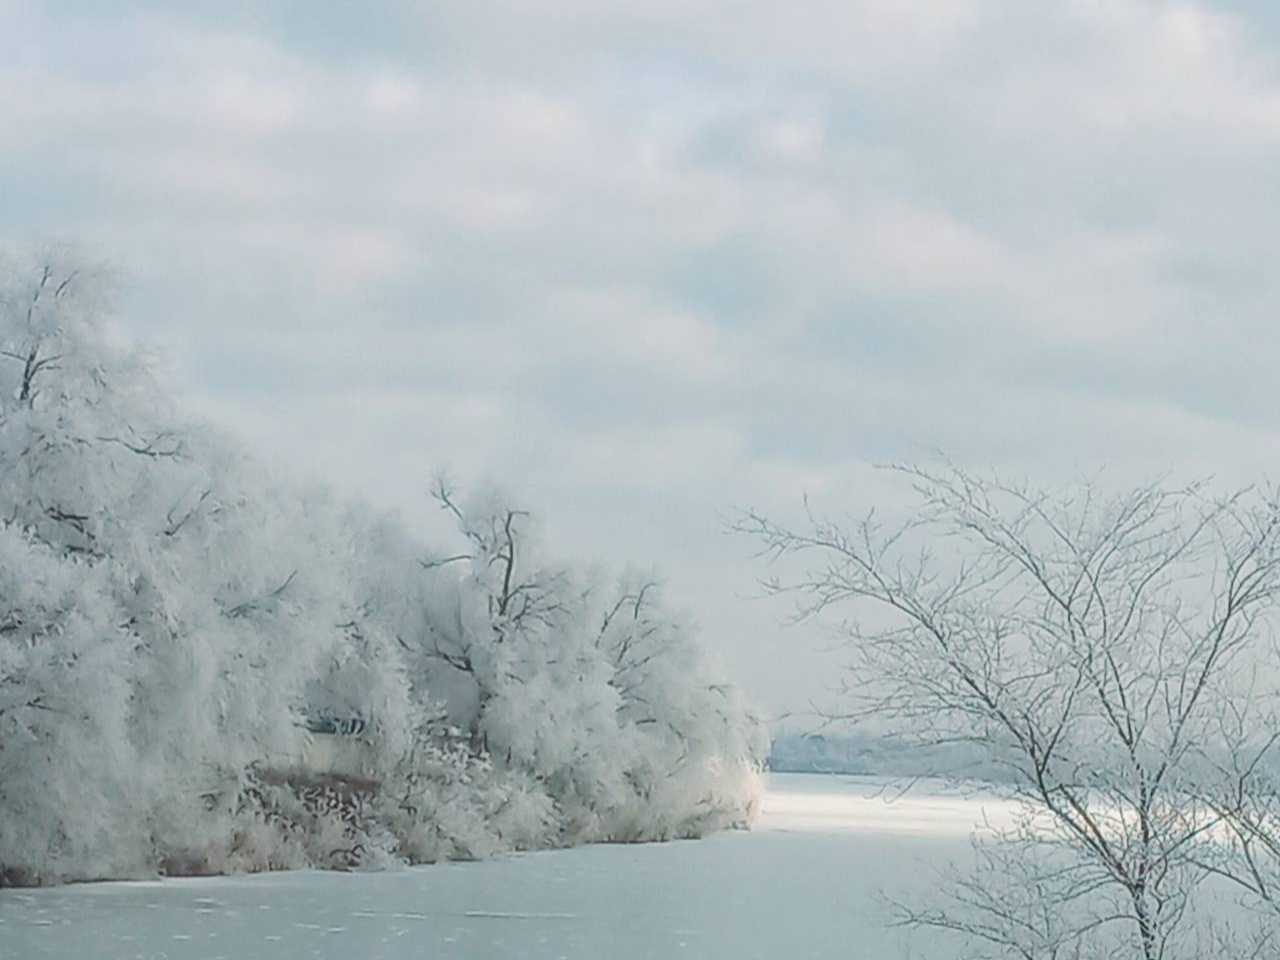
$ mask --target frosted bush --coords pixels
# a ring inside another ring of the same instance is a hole
[[[657,585],[631,576],[609,588],[542,559],[528,515],[489,493],[462,509],[445,484],[435,492],[458,522],[459,542],[429,550],[392,519],[276,477],[207,426],[186,421],[164,397],[140,355],[117,346],[103,326],[94,273],[52,259],[0,269],[0,884],[294,867],[372,868],[598,840],[662,839],[750,821],[764,746],[759,726],[731,688],[717,683],[690,631],[662,608]]]

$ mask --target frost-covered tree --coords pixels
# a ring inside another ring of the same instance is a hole
[[[655,607],[656,590],[623,587],[614,614],[630,603],[634,636],[602,621],[603,591],[533,554],[527,514],[489,502],[465,513],[443,487],[441,501],[458,519],[465,558],[443,563],[393,519],[275,476],[209,427],[186,419],[165,397],[142,355],[122,345],[103,322],[102,277],[58,255],[0,266],[0,883],[316,865],[343,867],[478,856],[499,850],[612,838],[643,839],[692,834],[750,818],[762,748],[759,726],[731,688],[717,682],[690,633]],[[343,751],[342,770],[317,761],[321,744]]]
[[[197,799],[254,761],[293,752],[298,737],[290,709],[321,645],[307,619],[334,622],[329,577],[316,575],[330,545],[306,542],[302,499],[258,488],[238,457],[219,438],[177,419],[137,354],[113,346],[92,300],[92,276],[49,258],[32,268],[12,270],[0,304],[3,382],[0,412],[0,513],[11,548],[34,554],[32,562],[6,561],[3,571],[25,588],[3,593],[5,632],[3,685],[13,703],[0,718],[0,796],[11,813],[0,832],[23,828],[22,810],[41,811],[46,852],[22,837],[0,839],[0,862],[38,865],[38,874],[136,872],[176,836],[201,837]],[[48,579],[30,578],[42,566],[49,569]]]
[[[436,483],[436,502],[456,518],[466,549],[421,562],[428,574],[455,582],[458,591],[437,617],[424,620],[410,645],[430,688],[450,691],[451,715],[503,769],[526,776],[555,804],[559,842],[656,839],[692,835],[753,819],[759,789],[757,771],[767,747],[762,726],[748,710],[735,687],[718,681],[688,627],[662,607],[660,584],[630,576],[611,588],[540,560],[527,515],[491,495],[464,509],[447,483]]]
[[[809,571],[770,582],[773,590],[798,598],[802,617],[841,606],[855,617],[846,626],[855,671],[847,690],[849,714],[922,746],[961,742],[980,748],[1024,807],[1016,826],[985,831],[978,848],[979,873],[954,876],[945,901],[905,908],[904,922],[965,933],[982,957],[1119,957],[1160,958],[1241,955],[1223,939],[1245,931],[1214,924],[1215,898],[1242,889],[1256,902],[1273,902],[1276,807],[1274,612],[1280,593],[1280,500],[1264,489],[1213,497],[1202,485],[1171,490],[1151,485],[1112,497],[1091,485],[1059,493],[950,470],[899,469],[921,499],[918,508],[899,526],[885,526],[873,515],[844,523],[813,516],[796,529],[747,512],[736,526],[759,540],[770,558],[807,558]]]

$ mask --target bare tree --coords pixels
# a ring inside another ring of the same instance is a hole
[[[1273,697],[1258,696],[1251,688],[1247,694],[1229,699],[1221,721],[1221,743],[1225,745],[1210,758],[1214,775],[1199,785],[1198,797],[1220,820],[1220,833],[1225,841],[1208,850],[1203,862],[1204,869],[1244,890],[1273,921],[1280,919],[1280,771],[1275,748],[1280,739]]]
[[[497,643],[502,643],[509,635],[522,632],[534,623],[549,628],[567,611],[562,596],[567,585],[562,571],[542,569],[527,570],[522,555],[527,542],[525,528],[530,516],[527,511],[500,504],[491,509],[468,514],[460,507],[453,489],[446,478],[439,477],[433,482],[432,495],[442,509],[452,514],[471,548],[470,552],[421,562],[426,569],[462,560],[471,561],[476,571],[488,583],[488,609]]]
[[[883,727],[917,744],[964,742],[980,745],[1005,774],[1026,815],[1016,829],[991,830],[979,852],[987,876],[1009,878],[1000,885],[959,877],[946,908],[906,909],[902,921],[961,932],[999,957],[1048,958],[1102,955],[1159,958],[1196,955],[1205,927],[1191,921],[1200,889],[1216,873],[1240,881],[1240,860],[1223,856],[1223,820],[1264,846],[1242,813],[1231,821],[1224,770],[1239,770],[1241,737],[1225,737],[1228,717],[1240,715],[1256,741],[1261,697],[1256,667],[1267,652],[1267,619],[1280,592],[1280,509],[1274,492],[1249,489],[1216,498],[1202,485],[1171,489],[1150,485],[1111,498],[1090,483],[1060,495],[955,469],[892,468],[914,487],[920,504],[908,521],[887,527],[873,515],[843,523],[813,515],[796,530],[749,511],[735,521],[774,561],[793,555],[810,558],[808,573],[768,581],[769,591],[796,597],[801,618],[839,606],[875,617],[874,626],[846,623],[855,672],[846,687],[849,719],[876,718]],[[1255,752],[1254,770],[1274,741],[1264,735]]]

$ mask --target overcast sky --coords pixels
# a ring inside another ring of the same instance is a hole
[[[800,707],[832,682],[815,630],[779,628],[784,610],[755,601],[750,546],[721,534],[722,516],[736,504],[793,512],[803,491],[824,508],[862,510],[886,494],[870,464],[943,451],[961,463],[1052,479],[1106,467],[1114,477],[1209,472],[1232,481],[1280,472],[1280,409],[1274,384],[1280,349],[1280,17],[1270,3],[852,0],[834,2],[525,0],[410,3],[0,2],[0,239],[74,239],[127,274],[120,315],[133,336],[162,344],[190,404],[296,468],[403,511],[407,522],[434,530],[425,482],[441,466],[469,484],[497,480],[542,514],[551,547],[562,557],[658,567],[736,677],[771,710]]]

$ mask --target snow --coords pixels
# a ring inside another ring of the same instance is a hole
[[[920,937],[885,928],[880,895],[919,891],[931,881],[933,865],[969,857],[969,831],[981,818],[1000,819],[1010,808],[994,794],[952,792],[936,782],[919,782],[904,797],[877,778],[773,774],[757,829],[665,844],[593,846],[378,873],[294,872],[248,876],[89,884],[49,889],[0,891],[0,959],[99,957],[105,960],[196,960],[272,958],[431,958],[573,960],[664,958],[919,957]]]

